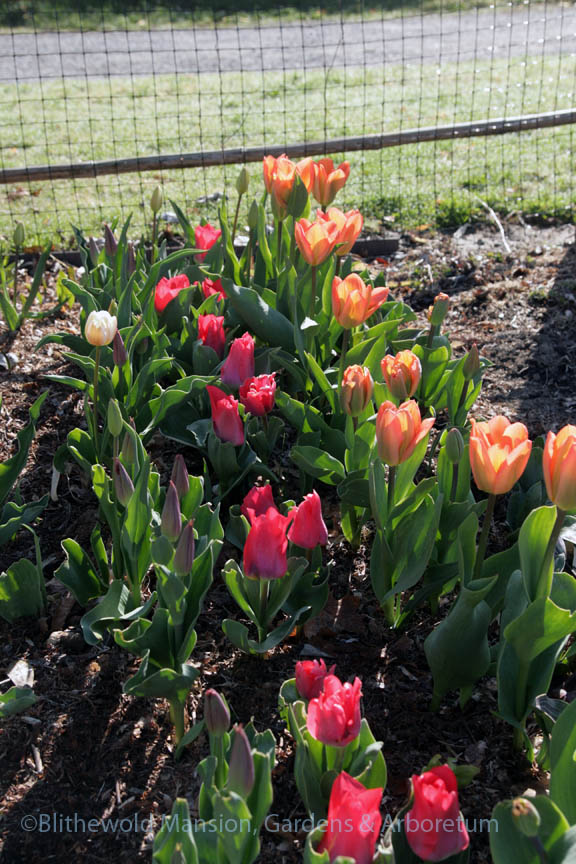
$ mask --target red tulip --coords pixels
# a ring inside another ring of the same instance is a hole
[[[248,378],[239,388],[239,395],[240,401],[248,412],[255,416],[263,416],[271,411],[274,406],[276,386],[275,373]]]
[[[220,359],[223,356],[225,347],[226,338],[223,324],[224,320],[224,316],[217,316],[213,314],[198,315],[198,336],[201,342],[214,350]]]
[[[551,430],[547,435],[543,457],[543,472],[548,496],[552,502],[562,510],[569,511],[576,509],[576,425],[565,425],[556,436]]]
[[[205,299],[214,294],[217,294],[219,300],[226,300],[226,295],[223,289],[221,279],[212,280],[207,278],[202,281],[202,289]]]
[[[325,678],[329,675],[333,675],[336,665],[332,665],[328,671],[324,659],[318,660],[300,661],[296,663],[295,670],[295,675],[296,687],[300,695],[306,700],[310,700],[319,696],[323,689]]]
[[[184,289],[190,286],[188,278],[184,273],[170,278],[163,277],[156,285],[155,292],[154,306],[157,313],[159,314],[164,311],[169,302],[173,299]]]
[[[238,411],[238,401],[234,398],[215,386],[208,385],[206,389],[209,395],[211,405],[213,426],[215,434],[224,442],[230,442],[237,446],[244,444],[244,427]]]
[[[424,861],[438,862],[457,854],[468,848],[469,838],[464,822],[460,817],[456,776],[448,765],[433,768],[419,776],[413,774],[414,805],[406,815],[404,824],[407,841],[412,851]]]
[[[245,544],[243,558],[243,567],[245,575],[249,578],[269,580],[282,578],[287,572],[287,544],[286,529],[290,519],[282,515],[275,509],[269,508],[264,514],[254,518]]]
[[[319,853],[328,852],[330,862],[334,862],[339,856],[352,859],[356,864],[372,864],[382,823],[380,807],[383,792],[383,788],[366,789],[362,783],[345,772],[341,772],[336,778],[332,786],[328,808],[327,827],[316,851]]]
[[[272,489],[268,483],[262,486],[254,486],[245,497],[241,506],[241,513],[253,524],[255,518],[264,514],[270,509],[274,509],[277,513],[278,511],[274,501]]]
[[[245,332],[242,337],[234,339],[230,347],[229,353],[221,369],[221,377],[222,383],[231,388],[236,389],[248,379],[254,377],[254,340],[250,333]]]
[[[308,707],[307,720],[307,729],[314,738],[327,745],[339,747],[344,747],[357,738],[360,731],[361,722],[360,701],[362,694],[362,687],[361,680],[356,677],[353,684],[343,683],[334,675],[329,675],[325,678],[323,690],[318,697],[311,700]]]
[[[197,255],[196,257],[198,261],[202,261],[205,259],[207,251],[217,242],[221,235],[221,231],[208,223],[204,225],[200,225],[195,228],[195,244],[198,249],[207,250],[202,253]]]
[[[350,163],[346,161],[340,164],[339,168],[335,168],[332,158],[321,158],[315,164],[315,172],[313,188],[313,195],[323,208],[330,205],[334,199],[337,193],[345,184],[348,178],[350,171]]]
[[[293,519],[288,535],[288,540],[305,549],[313,549],[318,545],[326,545],[328,538],[327,529],[322,517],[321,500],[318,492],[314,490],[311,494],[306,495],[300,505],[292,510],[290,515]]]

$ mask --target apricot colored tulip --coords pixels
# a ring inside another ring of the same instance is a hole
[[[363,218],[359,210],[352,210],[344,212],[335,207],[329,207],[326,212],[319,209],[317,211],[317,219],[320,219],[333,222],[338,226],[339,232],[334,252],[339,257],[346,255],[350,252],[363,227]]]
[[[284,154],[277,158],[270,156],[265,157],[263,161],[263,176],[267,192],[272,195],[279,211],[283,214],[286,209],[296,175],[300,177],[308,192],[312,190],[314,179],[314,164],[311,158],[307,158],[295,163],[288,159]]]
[[[358,274],[352,273],[344,279],[335,276],[332,285],[332,304],[334,317],[343,328],[350,329],[363,323],[386,301],[389,291],[387,286],[374,288],[370,285],[365,283]]]
[[[347,368],[343,375],[340,393],[340,400],[342,408],[346,413],[353,417],[358,417],[367,407],[373,395],[373,380],[368,368],[357,365],[352,365]]]
[[[419,407],[413,399],[403,403],[398,407],[389,401],[382,403],[379,408],[376,420],[376,437],[379,457],[383,462],[392,467],[396,466],[406,461],[412,454],[417,446],[428,434],[435,422],[434,417],[422,420]]]
[[[328,257],[333,250],[338,236],[338,229],[335,223],[328,221],[318,220],[311,222],[307,219],[303,218],[295,223],[295,239],[302,256],[309,265],[313,267],[320,266]]]
[[[528,438],[528,430],[523,423],[512,423],[503,416],[497,416],[486,422],[471,421],[470,446],[470,460],[472,471],[476,485],[481,490],[494,495],[504,494],[512,488],[524,472],[531,453],[532,443]]]
[[[346,161],[340,164],[339,168],[335,168],[332,158],[321,158],[315,164],[313,194],[322,207],[326,207],[330,205],[334,199],[337,193],[345,184],[348,178],[350,171],[350,163]]]
[[[568,511],[576,509],[576,425],[565,425],[556,436],[551,430],[546,439],[543,456],[543,472],[548,496],[561,510]]]
[[[381,366],[387,388],[394,397],[399,400],[406,400],[413,396],[417,389],[421,378],[422,370],[420,359],[409,349],[398,352],[397,356],[387,355],[381,360]]]

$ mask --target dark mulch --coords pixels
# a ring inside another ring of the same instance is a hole
[[[0,620],[0,680],[14,661],[23,658],[34,668],[39,702],[25,714],[0,726],[0,787],[3,800],[0,842],[3,862],[131,862],[150,860],[151,823],[157,826],[177,796],[186,796],[192,805],[199,790],[195,767],[208,750],[202,735],[178,764],[173,760],[166,704],[125,697],[121,686],[137,665],[112,644],[95,650],[84,643],[78,625],[82,612],[51,577],[63,557],[59,541],[68,535],[86,544],[97,516],[95,499],[78,471],[60,479],[59,500],[50,504],[38,526],[50,601],[45,618],[9,625]],[[201,695],[208,685],[224,691],[239,722],[254,718],[257,728],[271,727],[278,741],[274,811],[282,820],[304,816],[292,778],[292,743],[276,713],[278,689],[308,646],[325,653],[343,679],[359,675],[363,681],[363,709],[376,736],[382,740],[390,774],[382,809],[393,816],[405,799],[409,778],[437,753],[480,767],[478,777],[461,795],[462,809],[470,821],[488,818],[496,801],[547,781],[511,748],[511,730],[494,715],[497,705],[495,679],[483,679],[463,712],[454,693],[437,714],[430,713],[431,679],[421,645],[437,619],[422,609],[401,632],[387,629],[370,588],[368,572],[369,539],[355,554],[340,537],[333,521],[327,559],[333,561],[332,599],[327,610],[297,639],[277,648],[266,660],[245,657],[232,650],[221,631],[221,619],[237,613],[216,569],[215,582],[198,625],[199,640],[193,658],[202,671],[188,701],[190,722],[202,715]],[[451,294],[453,303],[446,326],[458,355],[477,342],[482,354],[493,362],[474,413],[477,418],[502,413],[526,423],[533,436],[576,420],[574,321],[576,302],[576,260],[572,226],[535,228],[520,223],[505,226],[513,254],[505,254],[495,228],[472,226],[455,236],[412,234],[403,236],[400,251],[390,262],[371,262],[375,269],[387,268],[391,292],[423,312],[439,289]],[[0,351],[12,351],[19,360],[11,372],[0,371],[3,404],[0,431],[0,460],[10,456],[31,403],[47,385],[42,375],[65,368],[65,360],[54,345],[32,352],[39,337],[52,329],[77,331],[77,309],[59,312],[56,320],[27,322],[15,339],[4,339]],[[83,424],[82,399],[62,386],[51,385],[21,488],[24,499],[42,496],[50,487],[52,455],[72,427]],[[261,863],[299,862],[304,837],[271,827],[263,833]],[[177,447],[155,440],[150,451],[165,478]],[[473,862],[489,862],[487,833],[479,831],[473,838]],[[32,552],[25,532],[12,545],[2,569],[12,560]],[[88,819],[109,819],[106,825],[90,831]],[[54,272],[48,281],[47,300],[54,296]],[[557,681],[555,688],[575,689],[568,681]],[[494,539],[498,542],[506,527],[501,520]],[[25,817],[38,819],[36,831]]]

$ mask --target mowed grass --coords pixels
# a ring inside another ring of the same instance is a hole
[[[264,145],[277,145],[366,134],[563,109],[573,106],[576,60],[560,54],[553,58],[439,66],[384,67],[254,73],[235,73],[57,81],[4,86],[0,95],[0,164],[5,168]],[[569,218],[574,198],[572,126],[549,130],[339,154],[335,158],[349,158],[353,166],[349,182],[337,202],[342,206],[360,206],[366,215],[407,226],[423,224],[460,224],[481,208],[478,197],[504,214],[513,210]],[[0,188],[0,233],[10,235],[15,218],[24,219],[30,234],[69,242],[72,222],[90,233],[100,233],[102,222],[133,214],[133,231],[145,231],[149,218],[148,201],[153,188],[161,183],[166,198],[184,205],[192,219],[215,217],[219,202],[210,196],[232,194],[237,167],[143,173],[47,183],[16,184]],[[251,166],[254,194],[262,193],[260,164]]]

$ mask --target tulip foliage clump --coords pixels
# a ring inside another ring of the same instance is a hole
[[[259,853],[258,836],[272,802],[274,737],[250,724],[231,729],[228,703],[213,690],[206,694],[204,721],[190,725],[187,700],[201,669],[193,657],[203,609],[215,579],[222,583],[228,614],[221,623],[224,641],[266,667],[265,657],[323,611],[330,592],[334,537],[368,553],[366,591],[387,627],[400,630],[417,610],[443,611],[422,645],[431,672],[430,709],[437,710],[456,691],[463,708],[485,674],[497,679],[499,717],[512,728],[515,748],[535,758],[534,723],[541,725],[539,763],[552,771],[551,796],[501,803],[494,814],[502,831],[491,845],[495,862],[568,861],[576,848],[573,707],[546,698],[557,666],[575,656],[571,638],[576,631],[576,583],[559,551],[576,518],[576,426],[567,425],[532,441],[521,418],[483,417],[475,406],[489,362],[474,345],[462,354],[450,342],[450,297],[439,292],[424,319],[391,293],[384,273],[375,274],[351,253],[363,227],[362,213],[333,205],[352,168],[329,159],[292,161],[283,155],[263,159],[263,187],[248,208],[243,248],[236,246],[238,223],[251,180],[245,167],[238,178],[234,217],[222,204],[218,225],[196,224],[172,201],[186,244],[172,253],[157,235],[161,190],[154,192],[152,249],[128,241],[129,219],[118,234],[106,226],[103,248],[76,231],[84,268],[79,282],[64,278],[63,286],[80,305],[80,335],[56,332],[41,339],[67,348],[66,360],[77,372],[46,377],[83,394],[83,417],[54,454],[52,497],[57,498],[59,476],[79,468],[99,507],[88,545],[66,537],[57,577],[85,610],[80,625],[89,645],[114,643],[139,661],[123,688],[134,696],[168,701],[177,756],[206,730],[211,752],[200,764],[197,810],[205,827],[180,827],[190,817],[189,802],[180,799],[155,841],[155,861],[253,862]],[[281,689],[279,712],[293,741],[295,785],[313,824],[305,840],[304,860],[316,864],[469,860],[470,839],[458,807],[459,767],[452,761],[414,767],[409,801],[382,838],[380,806],[387,774],[384,756],[361,709],[362,680],[342,680],[322,661],[302,661]],[[33,404],[17,456],[0,466],[0,543],[5,544],[19,527],[32,524],[48,501],[4,503],[23,466],[43,397]],[[37,565],[21,560],[0,575],[0,616],[39,613],[44,599],[39,546]],[[166,477],[151,455],[169,444],[182,450]],[[505,510],[510,533],[494,547],[491,527]],[[206,827],[223,817],[238,821],[238,832],[213,832]],[[352,827],[347,833],[336,826],[348,818]]]

